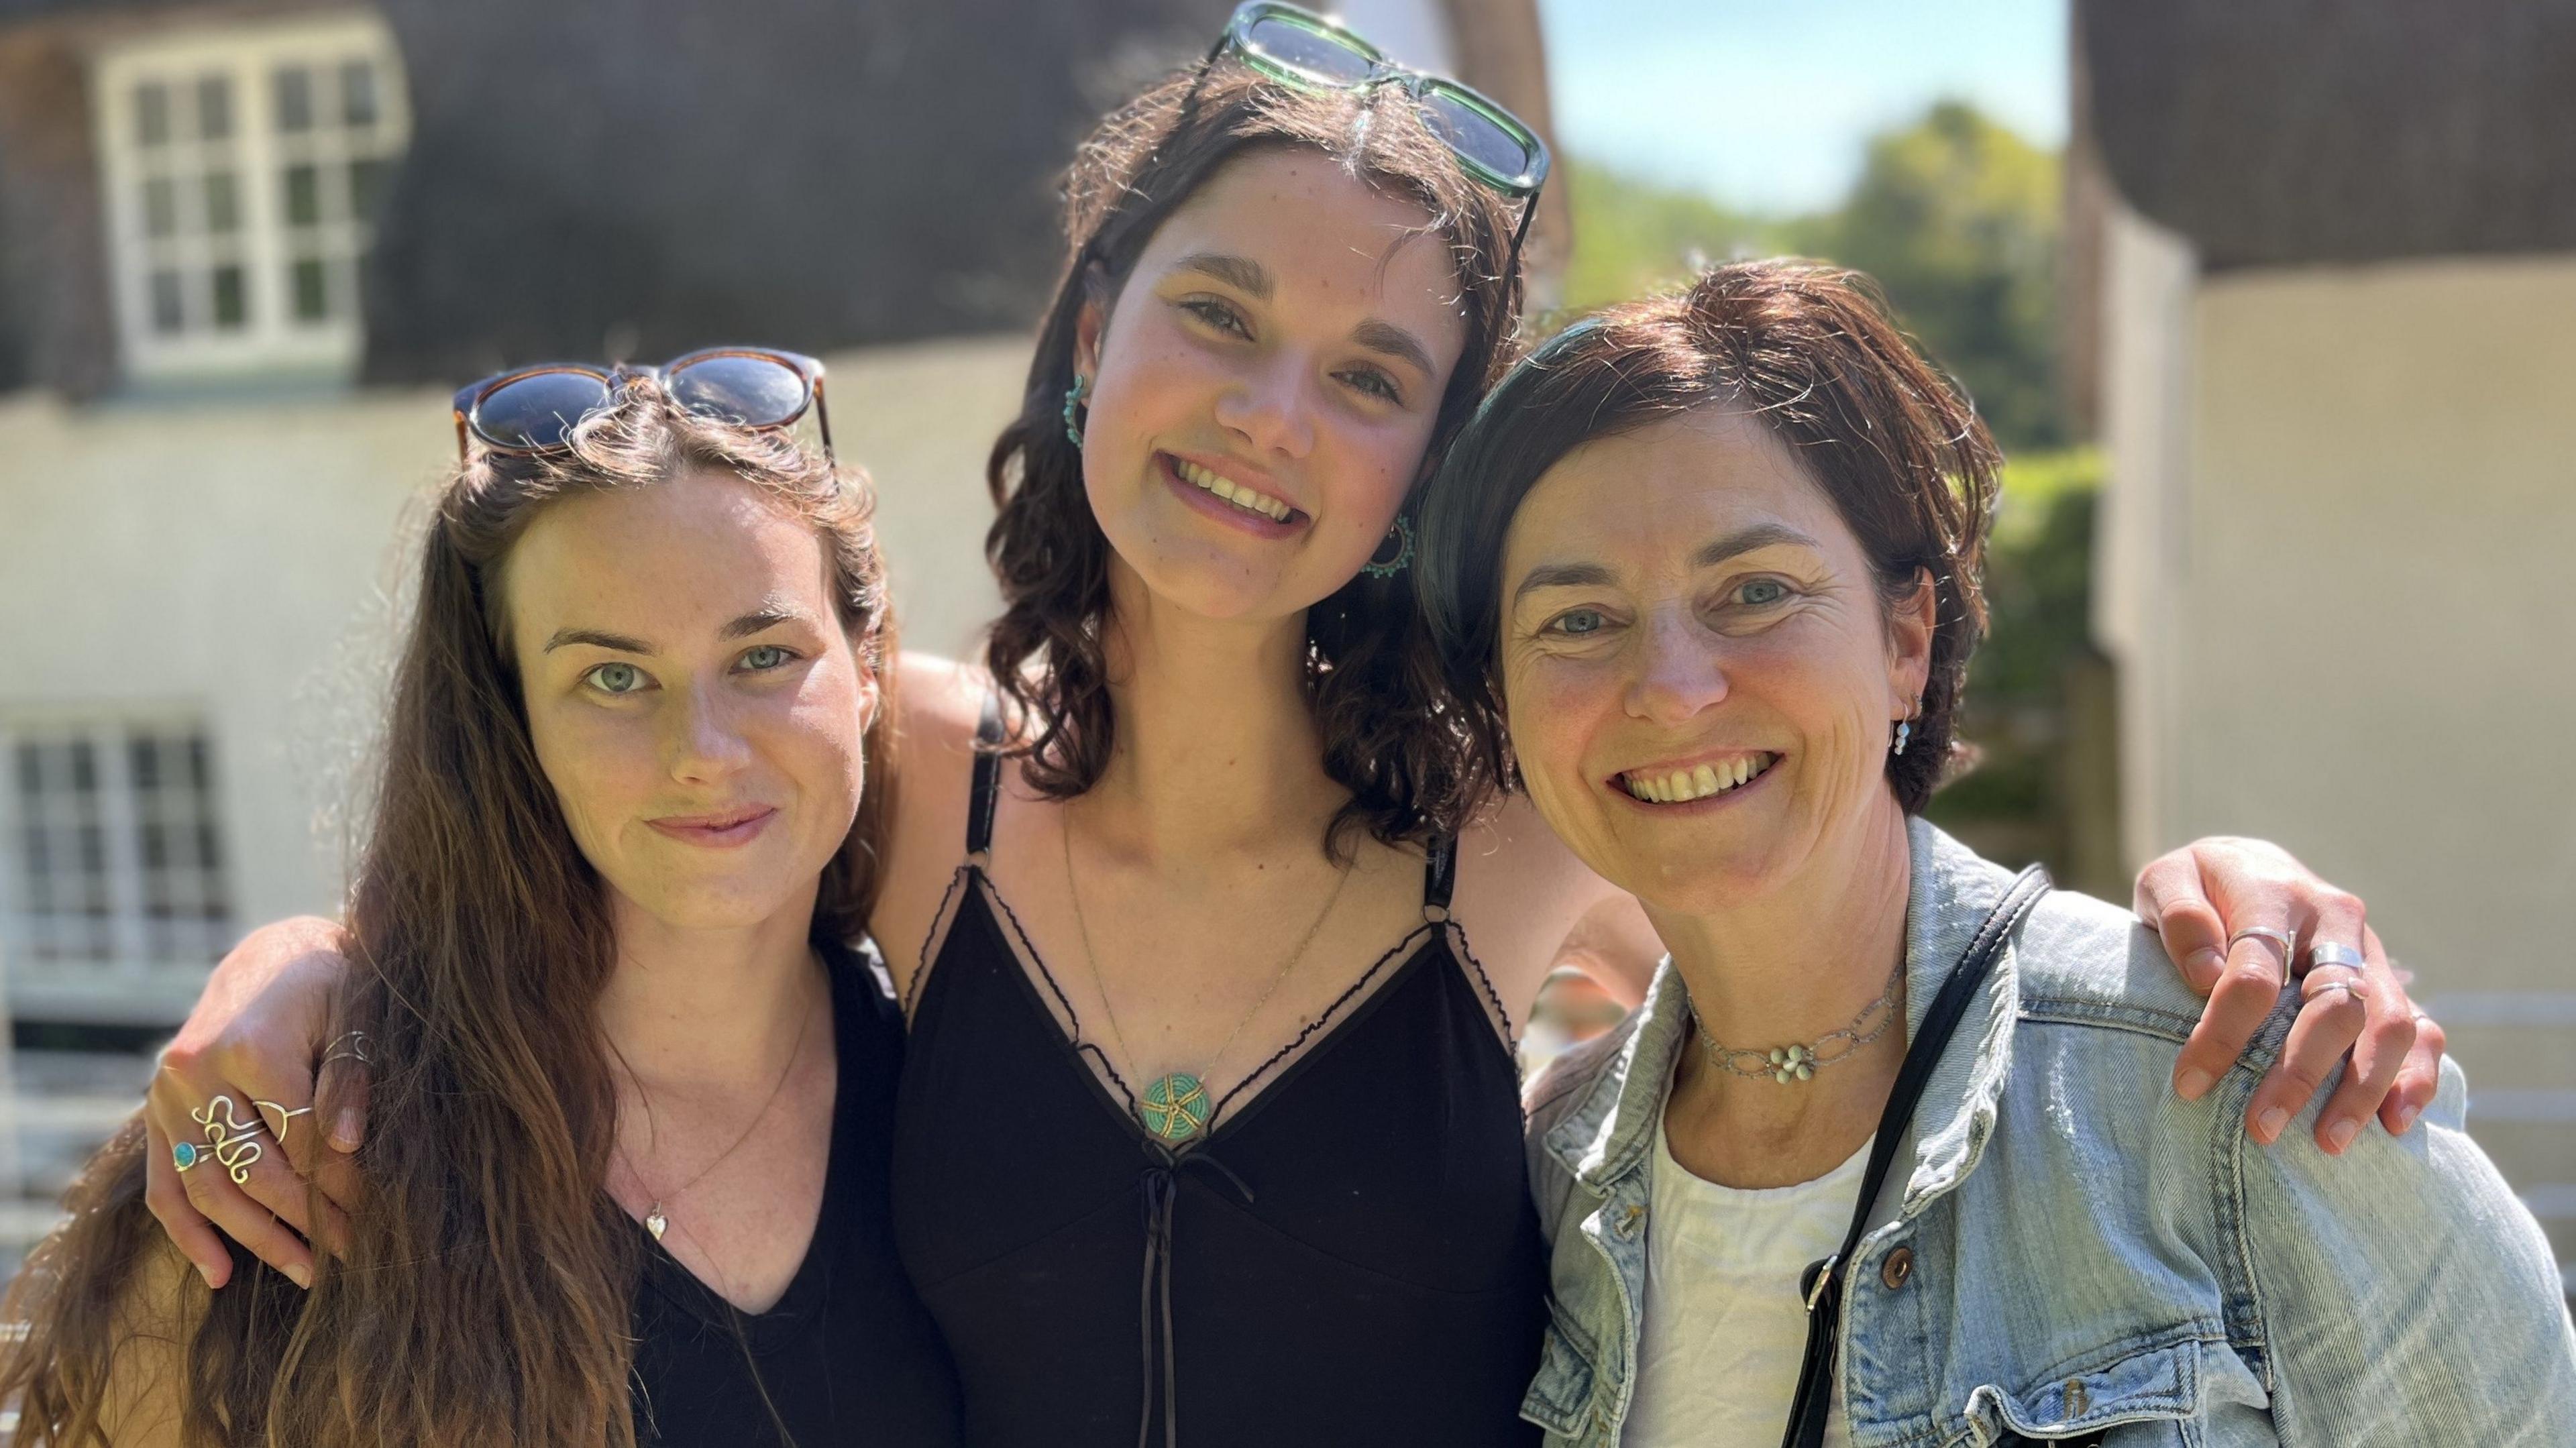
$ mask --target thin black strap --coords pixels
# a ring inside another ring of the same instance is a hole
[[[1427,851],[1423,904],[1425,917],[1436,922],[1448,918],[1455,883],[1457,851],[1456,836],[1444,834],[1433,838]]]
[[[1926,1086],[1963,1014],[2000,956],[2002,945],[2052,886],[2045,868],[2036,864],[2023,871],[1988,915],[1932,1003],[1902,1065],[1879,1123],[1852,1218],[1839,1251],[1807,1267],[1800,1284],[1808,1310],[1808,1333],[1804,1359],[1783,1440],[1783,1448],[1822,1448],[1830,1412],[1842,1293],[1851,1257],[1867,1230],[1887,1174]]]
[[[970,858],[989,854],[994,816],[998,800],[1001,757],[998,750],[1003,738],[1000,694],[988,693],[983,704],[976,736],[978,746],[973,768],[966,850]]]

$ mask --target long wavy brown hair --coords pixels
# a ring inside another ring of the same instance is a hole
[[[1106,117],[1082,145],[1066,181],[1067,262],[1041,328],[1020,414],[1002,433],[988,460],[987,482],[999,511],[985,544],[1006,604],[985,650],[991,676],[1030,724],[1019,750],[1030,786],[1056,799],[1080,795],[1098,781],[1111,758],[1114,730],[1105,654],[1111,548],[1084,493],[1081,450],[1067,437],[1063,406],[1075,378],[1076,325],[1086,303],[1110,304],[1161,223],[1225,165],[1259,149],[1297,148],[1320,153],[1378,188],[1421,205],[1453,260],[1468,324],[1464,349],[1441,400],[1428,455],[1436,458],[1512,355],[1523,294],[1519,271],[1507,263],[1517,213],[1512,203],[1472,180],[1398,87],[1324,95],[1288,87],[1222,62],[1192,92],[1193,71],[1158,85]],[[1351,793],[1327,830],[1325,848],[1339,854],[1359,829],[1390,843],[1458,829],[1493,783],[1460,721],[1420,622],[1409,571],[1386,580],[1360,575],[1307,612],[1308,678],[1328,775]]]
[[[532,745],[498,583],[503,559],[537,513],[566,496],[656,486],[692,469],[738,475],[816,530],[827,546],[839,619],[884,688],[892,639],[865,480],[836,470],[783,432],[747,430],[681,411],[650,381],[634,381],[578,428],[570,451],[535,459],[478,457],[443,484],[420,557],[416,603],[394,678],[372,809],[347,908],[353,964],[335,1001],[332,1031],[365,1030],[374,1074],[368,1136],[356,1159],[364,1189],[344,1254],[321,1254],[309,1294],[237,1249],[233,1284],[210,1294],[165,1245],[143,1201],[145,1137],[138,1117],[95,1157],[67,1197],[68,1220],[36,1249],[6,1298],[0,1394],[20,1401],[19,1444],[103,1445],[112,1371],[135,1333],[183,1335],[182,1440],[193,1445],[631,1445],[631,1306],[641,1264],[638,1234],[605,1190],[618,1113],[608,1051],[593,1016],[615,956],[604,886],[574,842]],[[813,928],[817,938],[853,940],[864,930],[891,805],[890,701],[882,698],[865,742],[873,776],[848,841],[824,872]],[[136,1307],[163,1296],[151,1274],[178,1275],[176,1315]]]

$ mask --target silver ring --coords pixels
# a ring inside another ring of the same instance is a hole
[[[355,1059],[362,1063],[372,1064],[365,1050],[368,1039],[366,1031],[353,1029],[345,1032],[326,1043],[321,1064],[325,1066],[339,1059]]]
[[[2274,927],[2256,925],[2243,927],[2232,933],[2228,940],[2228,949],[2231,953],[2238,943],[2247,938],[2259,938],[2268,940],[2278,945],[2283,954],[2285,964],[2296,959],[2297,947],[2295,936],[2289,931]]]
[[[2304,999],[2312,1001],[2328,991],[2342,991],[2358,999],[2366,997],[2361,981],[2340,976],[2319,978],[2313,974],[2306,979],[2303,988]]]
[[[268,1126],[273,1136],[282,1144],[289,1123],[296,1117],[311,1113],[311,1106],[290,1110],[276,1102],[254,1099],[251,1104]]]
[[[2310,944],[2308,955],[2311,970],[2331,966],[2347,967],[2357,971],[2365,970],[2367,963],[2363,954],[2352,947],[2338,943],[2320,941]]]

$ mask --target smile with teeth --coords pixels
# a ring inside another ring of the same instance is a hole
[[[1687,803],[1733,790],[1764,774],[1777,760],[1777,754],[1762,752],[1733,759],[1666,771],[1631,771],[1618,775],[1618,784],[1636,799],[1647,802],[1669,804]]]
[[[1284,523],[1295,510],[1283,501],[1261,493],[1187,460],[1172,458],[1172,467],[1177,476],[1196,487],[1240,508]]]

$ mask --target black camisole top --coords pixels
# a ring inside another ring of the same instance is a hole
[[[1105,1084],[1083,1055],[1090,1047],[1042,961],[1033,980],[1012,945],[1038,960],[985,874],[1000,761],[988,752],[976,762],[966,859],[951,890],[954,919],[919,991],[894,1120],[894,1222],[898,1251],[958,1363],[969,1448],[1314,1448],[1315,1444],[1476,1448],[1538,1441],[1516,1412],[1537,1363],[1544,1320],[1545,1248],[1526,1184],[1516,1067],[1468,973],[1484,978],[1446,917],[1455,842],[1431,850],[1423,924],[1374,964],[1306,1035],[1318,1037],[1235,1112],[1222,1097],[1206,1130],[1176,1150],[1143,1130],[1123,1083]]]
[[[801,1448],[953,1448],[959,1441],[958,1387],[945,1347],[897,1261],[888,1214],[888,1145],[904,1040],[901,1014],[870,959],[842,944],[817,942],[829,970],[838,1064],[826,1183],[812,1243],[782,1298],[763,1314],[743,1314],[698,1280],[659,1244],[649,1243],[634,1313],[636,1345],[631,1399],[639,1442],[650,1445],[785,1445]]]

